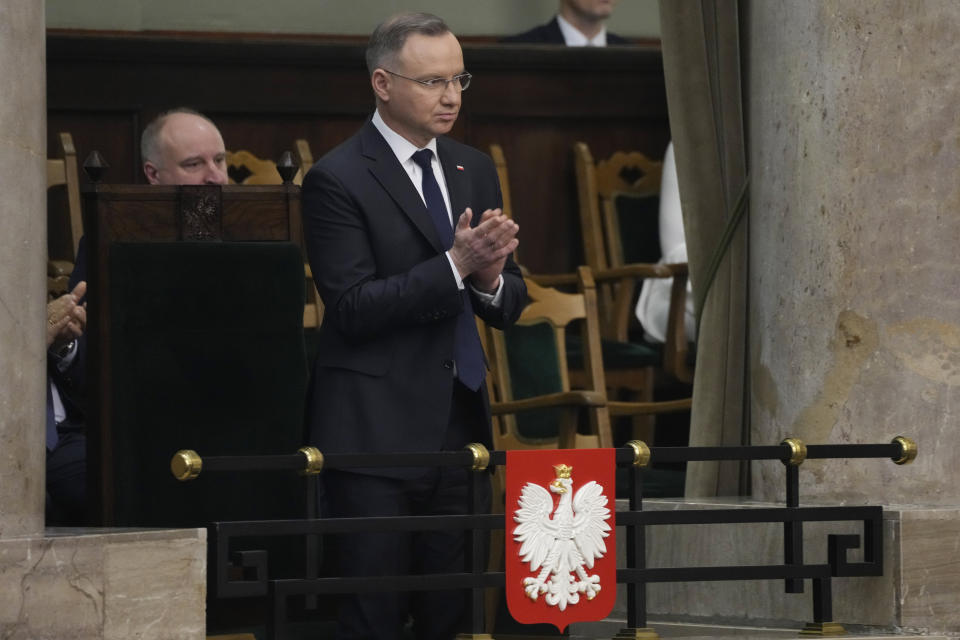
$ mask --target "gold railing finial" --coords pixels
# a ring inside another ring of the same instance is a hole
[[[911,463],[916,457],[918,453],[918,448],[916,442],[909,438],[902,436],[896,436],[891,443],[900,444],[902,451],[900,458],[891,458],[897,465],[903,465]]]
[[[641,440],[631,440],[626,443],[626,446],[632,448],[634,452],[634,458],[632,466],[644,468],[649,464],[651,456],[650,450],[647,444]]]
[[[783,461],[785,465],[794,466],[799,466],[806,460],[807,454],[807,448],[804,442],[797,438],[787,437],[780,444],[789,446],[791,453],[789,459]]]
[[[486,469],[490,462],[490,452],[482,443],[470,443],[464,448],[471,452],[473,456],[473,460],[471,468],[474,471],[482,471]]]
[[[175,453],[171,460],[170,466],[171,472],[176,479],[180,481],[186,481],[194,479],[199,475],[202,470],[202,459],[194,450],[184,449]]]
[[[300,472],[301,475],[313,475],[320,474],[324,465],[324,457],[321,451],[314,447],[310,446],[299,447],[298,452],[304,455],[306,459],[306,465]]]

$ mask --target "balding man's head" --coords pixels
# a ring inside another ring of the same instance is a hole
[[[195,111],[181,108],[165,112],[149,124],[144,131],[141,140],[141,151],[144,172],[150,184],[176,185],[227,184],[225,145],[219,130],[209,119]]]

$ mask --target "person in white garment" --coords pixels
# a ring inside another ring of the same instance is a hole
[[[671,140],[664,155],[661,183],[659,211],[659,231],[661,251],[661,258],[659,262],[663,264],[687,262],[687,252],[673,144]],[[669,309],[672,278],[649,278],[644,280],[636,307],[636,315],[644,330],[645,337],[652,342],[665,343]],[[688,341],[694,341],[696,336],[694,308],[691,284],[688,279],[687,288],[685,326]]]

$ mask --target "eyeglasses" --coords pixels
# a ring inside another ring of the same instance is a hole
[[[449,79],[441,78],[435,78],[428,80],[420,80],[406,76],[384,69],[388,73],[395,76],[415,82],[425,87],[430,91],[439,93],[446,91],[447,86],[451,83],[461,91],[465,91],[469,86],[473,75],[469,73],[461,73]]]

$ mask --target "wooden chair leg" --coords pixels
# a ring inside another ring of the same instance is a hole
[[[653,442],[655,430],[655,415],[651,414],[638,414],[632,417],[632,433],[634,439],[638,439],[649,444]],[[654,401],[654,383],[655,373],[652,367],[648,367],[642,370],[642,383],[639,390],[633,391],[631,401],[648,402]]]

